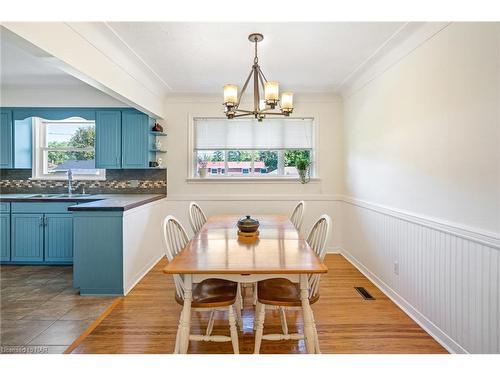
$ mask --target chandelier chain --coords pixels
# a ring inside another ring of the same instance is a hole
[[[254,64],[258,64],[257,46],[258,41],[257,37],[254,38],[255,49]]]

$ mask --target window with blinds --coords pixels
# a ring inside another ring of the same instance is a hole
[[[298,159],[303,159],[313,162],[314,126],[312,118],[294,118],[264,119],[261,123],[254,119],[195,118],[194,122],[193,157],[193,177],[232,177],[297,177],[298,173],[295,165]],[[314,165],[311,165],[311,174],[314,174]]]

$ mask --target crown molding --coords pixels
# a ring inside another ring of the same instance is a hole
[[[356,67],[353,72],[336,88],[344,98],[351,96],[372,81],[381,75],[408,55],[431,39],[440,32],[450,25],[450,22],[408,22],[387,39],[380,47],[361,64]]]

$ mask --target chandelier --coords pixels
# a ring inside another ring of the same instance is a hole
[[[293,111],[293,92],[284,92],[281,96],[281,104],[279,97],[279,86],[278,82],[267,80],[258,63],[257,44],[263,40],[264,36],[259,33],[252,33],[248,38],[250,42],[254,43],[255,49],[254,61],[250,72],[238,97],[238,86],[233,84],[228,84],[224,85],[224,111],[228,119],[246,116],[252,116],[261,121],[268,115],[276,115],[289,116]],[[254,96],[253,105],[253,109],[243,109],[239,108],[242,96],[253,78],[253,90]],[[261,94],[261,89],[263,92],[263,97]],[[278,103],[280,108],[277,110]]]

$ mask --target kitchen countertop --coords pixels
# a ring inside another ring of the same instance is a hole
[[[68,208],[69,211],[124,211],[162,199],[167,197],[163,194],[98,194],[81,196],[77,195],[65,197],[32,197],[40,194],[0,194],[0,202],[78,202],[79,204]]]

